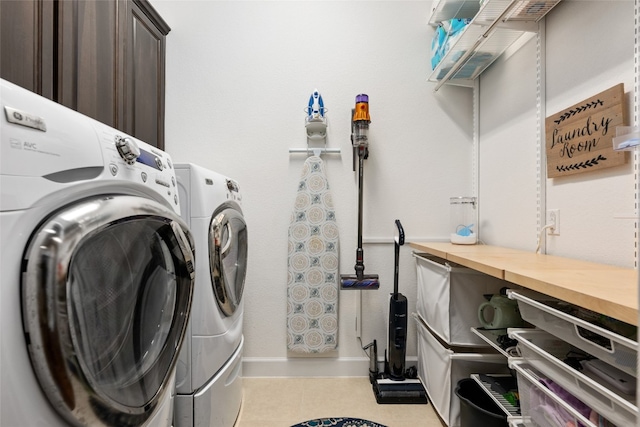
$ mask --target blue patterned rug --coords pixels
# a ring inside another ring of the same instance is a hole
[[[323,418],[321,419],[316,419],[307,421],[297,424],[291,427],[386,427],[384,425],[361,419],[355,418]]]

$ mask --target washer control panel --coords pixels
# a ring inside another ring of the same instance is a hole
[[[3,179],[3,190],[0,196],[0,204],[4,210],[19,210],[28,208],[41,199],[76,185],[78,190],[92,193],[98,186],[106,192],[123,190],[151,197],[171,207],[179,214],[180,210],[175,173],[171,159],[167,153],[133,137],[9,82],[0,79],[1,96],[0,101],[0,169]],[[29,191],[25,191],[25,182]]]
[[[144,142],[98,122],[96,130],[99,136],[105,162],[112,177],[139,183],[152,189],[171,204],[176,213],[180,213],[179,201],[175,174],[170,156],[165,152]]]
[[[137,144],[132,138],[128,137],[123,137],[116,134],[115,140],[115,144],[119,154],[124,161],[128,164],[134,164],[139,157],[141,152]]]

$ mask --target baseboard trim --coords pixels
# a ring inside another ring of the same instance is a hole
[[[242,372],[243,377],[364,377],[368,376],[369,368],[369,359],[365,357],[340,357],[336,358],[314,357],[306,357],[302,358],[296,357],[259,358],[255,357],[243,357]],[[417,360],[415,357],[407,357],[407,366],[415,365]]]

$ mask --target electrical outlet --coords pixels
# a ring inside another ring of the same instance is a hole
[[[547,211],[547,225],[554,225],[548,229],[548,235],[560,235],[560,218],[559,209],[552,209]]]

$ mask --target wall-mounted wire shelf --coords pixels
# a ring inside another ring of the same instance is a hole
[[[435,26],[440,22],[456,18],[472,18],[460,36],[428,77],[428,81],[436,83],[435,92],[444,84],[472,87],[474,80],[510,46],[524,34],[537,32],[537,22],[562,0],[486,0],[481,4],[476,0],[440,0],[434,7],[428,23]]]

